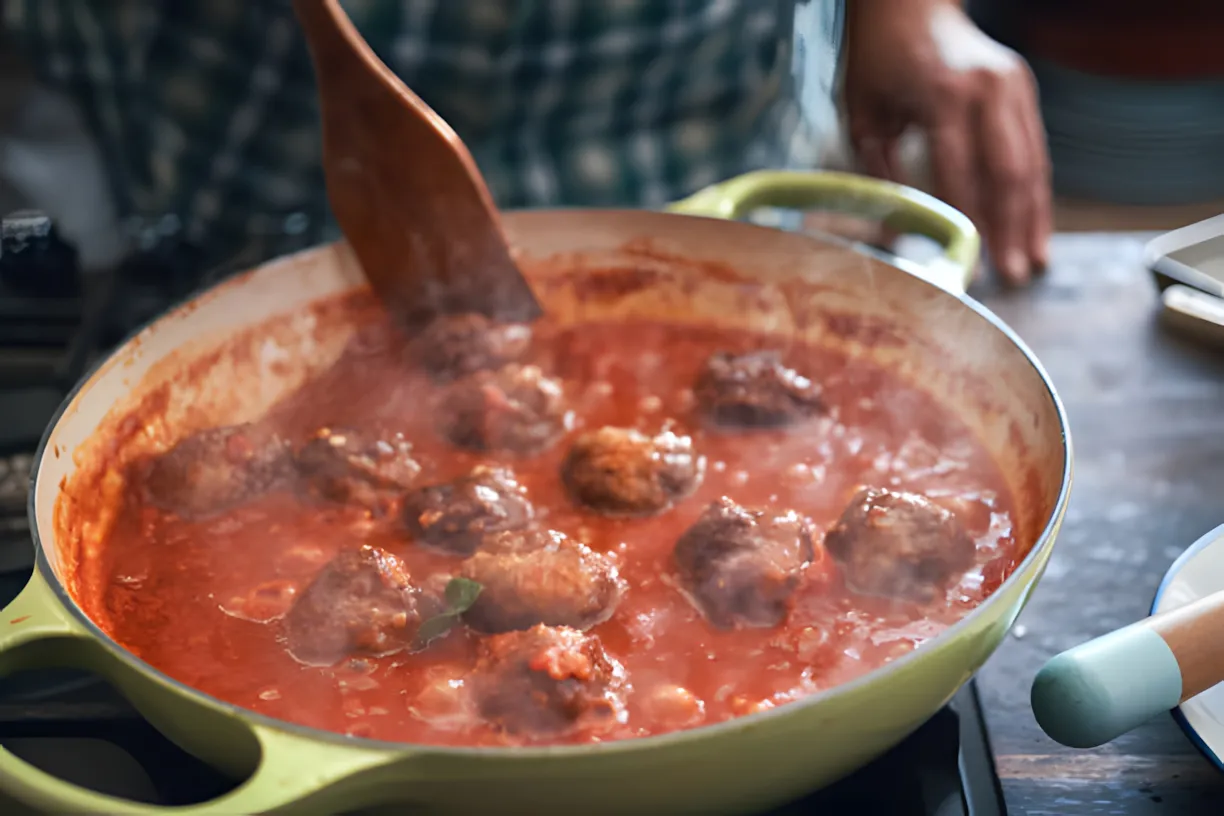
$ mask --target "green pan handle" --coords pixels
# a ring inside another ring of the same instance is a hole
[[[910,187],[854,174],[822,171],[754,171],[705,188],[667,207],[669,212],[733,220],[761,207],[834,210],[877,220],[899,233],[924,235],[938,242],[943,249],[943,257],[925,267],[923,277],[952,292],[963,293],[971,281],[979,258],[980,238],[970,219],[956,209],[933,197]]]
[[[176,701],[183,717],[194,717],[219,740],[243,730],[242,739],[233,740],[234,752],[249,751],[254,769],[247,780],[238,787],[216,799],[196,805],[168,807],[141,803],[101,794],[54,777],[0,746],[0,791],[39,812],[83,814],[131,814],[135,816],[190,816],[279,813],[341,813],[364,803],[354,800],[353,777],[403,757],[399,752],[329,743],[244,719],[228,708],[179,693]],[[119,686],[125,686],[122,669],[131,670],[63,606],[37,569],[24,590],[0,615],[0,676],[27,669],[54,667],[92,669]],[[215,718],[226,718],[227,732]],[[151,678],[149,682],[168,685],[163,679]]]

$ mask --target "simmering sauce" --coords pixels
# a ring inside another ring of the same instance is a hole
[[[485,462],[511,467],[535,508],[536,522],[612,557],[625,587],[613,614],[589,630],[624,670],[624,715],[612,725],[554,733],[509,732],[486,722],[471,699],[471,676],[482,637],[460,623],[422,650],[375,657],[356,655],[329,666],[303,665],[286,648],[283,617],[293,601],[338,552],[373,543],[398,557],[414,577],[455,574],[462,557],[414,542],[401,525],[374,518],[361,507],[316,501],[293,489],[276,489],[212,516],[190,519],[151,505],[138,489],[130,489],[103,551],[105,584],[100,597],[112,637],[142,659],[188,686],[268,716],[337,732],[394,741],[455,745],[588,742],[644,736],[708,724],[778,706],[853,679],[913,650],[973,609],[997,587],[1018,561],[1011,497],[994,462],[956,416],[922,391],[866,363],[745,333],[648,323],[608,323],[559,328],[544,321],[536,326],[526,360],[561,381],[569,416],[562,437],[538,454],[519,455],[461,450],[444,437],[438,399],[445,389],[424,372],[388,323],[365,325],[333,368],[278,404],[262,422],[290,441],[306,439],[319,426],[382,427],[402,432],[421,468],[416,484],[446,482]],[[712,626],[677,584],[673,550],[678,538],[721,496],[747,507],[796,512],[810,523],[814,550],[781,624],[722,629]],[[864,485],[919,493],[952,510],[974,544],[973,564],[928,602],[855,593],[821,542],[857,490]],[[606,425],[689,435],[705,466],[699,485],[664,512],[647,517],[607,516],[576,505],[558,475],[575,436]],[[822,415],[788,428],[712,429],[695,411],[693,383],[712,353],[777,349],[785,363],[821,387]]]

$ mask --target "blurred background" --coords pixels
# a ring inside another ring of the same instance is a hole
[[[1224,48],[1224,4],[1211,0],[969,0],[970,13],[986,32],[1025,55],[1037,78],[1053,168],[1059,228],[1160,229],[1177,227],[1224,211]]]
[[[1224,40],[1224,6],[1216,0],[1075,0],[968,0],[967,8],[983,30],[1026,56],[1038,80],[1054,173],[1058,229],[1171,229],[1224,211]],[[99,155],[86,136],[80,115],[68,101],[39,87],[12,48],[0,40],[0,213],[32,205],[54,214],[60,234],[76,246],[83,272],[113,266],[124,250]],[[923,166],[922,145],[915,142],[906,153],[920,186]],[[853,160],[839,144],[833,166],[851,167]]]

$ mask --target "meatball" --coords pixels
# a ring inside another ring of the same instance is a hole
[[[951,512],[920,495],[877,488],[866,488],[857,493],[834,526],[827,532],[824,542],[827,550],[841,566],[848,586],[859,593],[923,602],[933,599],[936,593],[944,591],[953,579],[972,565],[975,552],[975,543]]]
[[[465,613],[464,620],[470,627],[487,633],[526,629],[538,624],[585,630],[609,618],[620,600],[622,583],[613,559],[555,531],[532,530],[519,533],[504,533],[494,537],[463,564],[459,574],[482,585],[483,589],[476,601]]]
[[[499,450],[522,455],[537,453],[553,444],[566,428],[568,415],[560,382],[544,375],[539,367],[512,364],[496,372],[482,371],[469,376],[451,386],[441,402],[441,419],[443,434],[456,446],[479,451]]]
[[[300,593],[284,618],[284,630],[289,652],[297,661],[310,665],[332,665],[347,655],[383,656],[410,647],[423,618],[435,613],[437,602],[429,599],[413,584],[405,566],[393,555],[377,547],[364,545],[358,549],[343,551],[327,564],[305,590]]]
[[[561,477],[572,498],[580,504],[609,515],[651,515],[662,511],[692,492],[700,483],[704,470],[704,458],[696,454],[691,437],[666,430],[652,438],[634,429],[603,427],[597,430],[583,433],[575,440],[562,465]]]
[[[505,468],[478,466],[468,474],[450,482],[425,486],[409,493],[405,499],[404,520],[409,532],[421,542],[460,555],[469,556],[488,534],[527,527],[534,515],[533,508],[511,471]]]
[[[531,327],[520,323],[499,323],[477,312],[441,316],[431,321],[413,341],[412,352],[428,372],[438,381],[448,381],[482,370],[496,369],[523,356],[529,348],[531,340]]]
[[[473,675],[473,688],[481,715],[492,724],[508,733],[527,737],[548,736],[578,729],[601,732],[624,720],[625,673],[622,666],[606,654],[598,637],[569,628],[538,625],[530,629],[495,635],[484,639]]]
[[[700,372],[694,386],[694,396],[702,414],[716,425],[755,428],[781,427],[794,424],[814,416],[822,410],[819,386],[781,363],[780,355],[772,350],[735,356],[725,352],[712,355]]]
[[[793,511],[778,513],[741,507],[725,497],[711,504],[677,542],[673,553],[681,584],[695,604],[712,624],[721,628],[741,626],[770,627],[782,622],[788,612],[790,599],[799,583],[802,569],[813,557],[812,537],[806,521]]]
[[[322,427],[296,453],[296,466],[310,493],[322,499],[359,505],[376,512],[383,512],[408,491],[421,472],[421,466],[414,456],[411,444],[400,433],[379,433],[348,428]]]
[[[202,518],[224,511],[281,485],[288,474],[289,448],[279,436],[262,426],[243,424],[203,430],[183,439],[172,448],[146,464],[143,482],[146,497],[154,505],[187,518]]]

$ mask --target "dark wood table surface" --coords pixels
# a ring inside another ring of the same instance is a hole
[[[1224,813],[1224,775],[1199,754],[1167,714],[1102,748],[1090,750],[1066,749],[1043,735],[1029,707],[1029,687],[1036,672],[1054,653],[1145,616],[1166,569],[1189,544],[1224,521],[1224,350],[1214,351],[1180,339],[1158,324],[1156,287],[1140,260],[1146,233],[1082,234],[1057,235],[1047,276],[1028,290],[1006,291],[987,284],[972,292],[1015,329],[1046,366],[1068,410],[1075,455],[1075,476],[1068,513],[1048,569],[1012,633],[979,674],[979,684],[1009,813],[1022,816],[1187,815]]]

